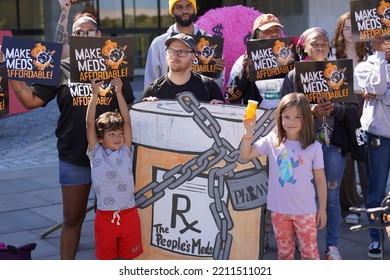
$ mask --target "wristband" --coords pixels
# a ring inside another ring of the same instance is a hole
[[[253,138],[253,134],[252,136],[248,136],[245,135],[244,134],[243,139],[247,140],[251,140]]]

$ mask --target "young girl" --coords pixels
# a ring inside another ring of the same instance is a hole
[[[87,155],[90,157],[92,184],[97,200],[97,208],[95,220],[95,232],[96,258],[101,259],[133,259],[142,253],[140,221],[135,203],[134,192],[134,180],[132,170],[132,164],[133,156],[131,151],[132,137],[130,117],[127,105],[122,94],[122,81],[118,78],[111,80],[111,86],[115,88],[116,96],[118,101],[120,112],[106,112],[99,116],[95,122],[96,107],[99,91],[104,81],[97,82],[95,78],[91,81],[92,95],[87,110],[86,122],[88,145]]]
[[[248,119],[244,116],[245,133],[240,148],[240,158],[244,160],[250,160],[261,155],[267,155],[269,159],[269,180],[267,202],[267,207],[271,212],[273,226],[278,248],[278,259],[290,260],[294,258],[295,250],[294,231],[300,247],[302,259],[319,259],[317,243],[317,228],[323,228],[326,223],[326,181],[324,171],[323,153],[320,145],[315,139],[313,128],[313,121],[309,103],[305,95],[297,93],[291,93],[282,98],[277,108],[276,115],[276,132],[258,140],[251,146],[255,125],[255,119]],[[317,212],[316,191],[312,181],[313,177],[316,185],[319,205]]]
[[[351,19],[350,11],[340,16],[335,29],[333,42],[333,54],[336,59],[352,59],[354,69],[361,62],[366,60],[369,54],[369,50],[367,42],[353,42],[352,38]],[[361,203],[358,194],[356,186],[355,165],[355,161],[352,157],[350,152],[346,156],[346,165],[340,188],[340,197],[342,217],[345,219],[345,223],[353,225],[359,223],[359,216],[349,210],[352,207],[361,207]],[[365,204],[367,200],[367,186],[365,169],[366,169],[364,161],[356,161],[359,177],[360,185]],[[354,79],[354,90],[356,99],[359,105],[359,118],[360,118],[364,101],[363,98],[361,89],[357,84],[357,79]]]
[[[341,103],[334,103],[325,97],[311,107],[312,113],[315,119],[315,127],[317,131],[317,140],[321,143],[324,156],[325,172],[327,183],[327,200],[326,209],[328,221],[326,227],[327,231],[326,236],[326,259],[331,260],[342,260],[337,246],[338,240],[340,233],[341,216],[340,195],[340,186],[345,166],[346,158],[342,150],[331,143],[332,134],[337,133],[334,129],[334,123],[335,119],[341,121],[345,119],[346,105]],[[301,61],[323,61],[327,59],[330,53],[330,46],[328,34],[323,28],[315,27],[306,30],[300,37],[296,49]],[[291,92],[296,88],[295,77],[295,70],[291,70],[285,78],[282,88],[282,96]],[[323,137],[327,135],[330,137]]]

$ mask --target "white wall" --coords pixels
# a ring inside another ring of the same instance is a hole
[[[298,14],[282,14],[277,11],[270,11],[277,14],[281,22],[285,27],[286,34],[290,36],[299,36],[307,29],[313,27],[322,27],[328,31],[331,40],[332,39],[337,20],[343,13],[350,11],[349,4],[350,0],[304,0],[302,3],[302,13]],[[291,0],[286,0],[285,5],[288,6],[288,9],[292,9],[298,2]]]
[[[349,0],[308,0],[309,4],[308,11],[308,27],[312,27],[319,26],[325,28],[328,32],[331,39],[333,36],[337,21],[340,16],[346,12],[350,11]]]

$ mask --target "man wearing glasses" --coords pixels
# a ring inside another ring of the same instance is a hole
[[[143,101],[155,101],[159,99],[175,99],[175,97],[178,93],[190,90],[199,101],[206,101],[212,104],[219,104],[224,103],[224,101],[220,88],[212,79],[191,71],[191,63],[195,56],[196,50],[195,42],[193,38],[183,33],[179,33],[165,41],[165,55],[166,63],[169,68],[167,73],[148,85],[145,89],[142,98]]]
[[[168,28],[167,32],[155,38],[150,45],[146,61],[144,83],[144,88],[146,88],[151,82],[165,74],[168,70],[165,58],[165,49],[164,42],[170,37],[175,34],[182,33],[189,35],[208,36],[213,36],[205,31],[200,29],[194,22],[197,11],[196,2],[195,0],[169,0],[169,12],[176,22]],[[225,63],[223,58],[221,58],[216,60],[217,78],[213,79],[221,89],[223,87],[225,79]]]

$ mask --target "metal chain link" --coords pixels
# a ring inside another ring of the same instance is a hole
[[[229,232],[233,227],[233,222],[226,203],[223,199],[224,195],[225,182],[224,175],[229,173],[229,177],[233,177],[236,166],[236,162],[244,163],[247,161],[240,161],[239,157],[240,151],[232,146],[227,140],[220,137],[219,135],[221,128],[217,121],[206,108],[199,108],[200,104],[191,92],[183,92],[177,96],[177,101],[186,112],[193,113],[193,120],[209,138],[213,138],[214,142],[212,147],[183,165],[178,165],[164,174],[162,182],[153,181],[135,194],[136,204],[139,208],[146,208],[164,196],[166,188],[175,189],[181,185],[186,181],[190,181],[201,173],[209,169],[208,189],[209,197],[214,199],[214,202],[210,204],[210,209],[215,222],[219,231],[215,240],[213,259],[228,259],[233,238]],[[261,117],[257,123],[262,125],[255,129],[254,139],[267,134],[272,130],[272,114],[275,111],[267,111]],[[223,159],[227,166],[210,169],[212,167]],[[260,169],[262,165],[258,158],[252,161],[256,169]],[[152,193],[149,198],[145,197],[148,192]]]

